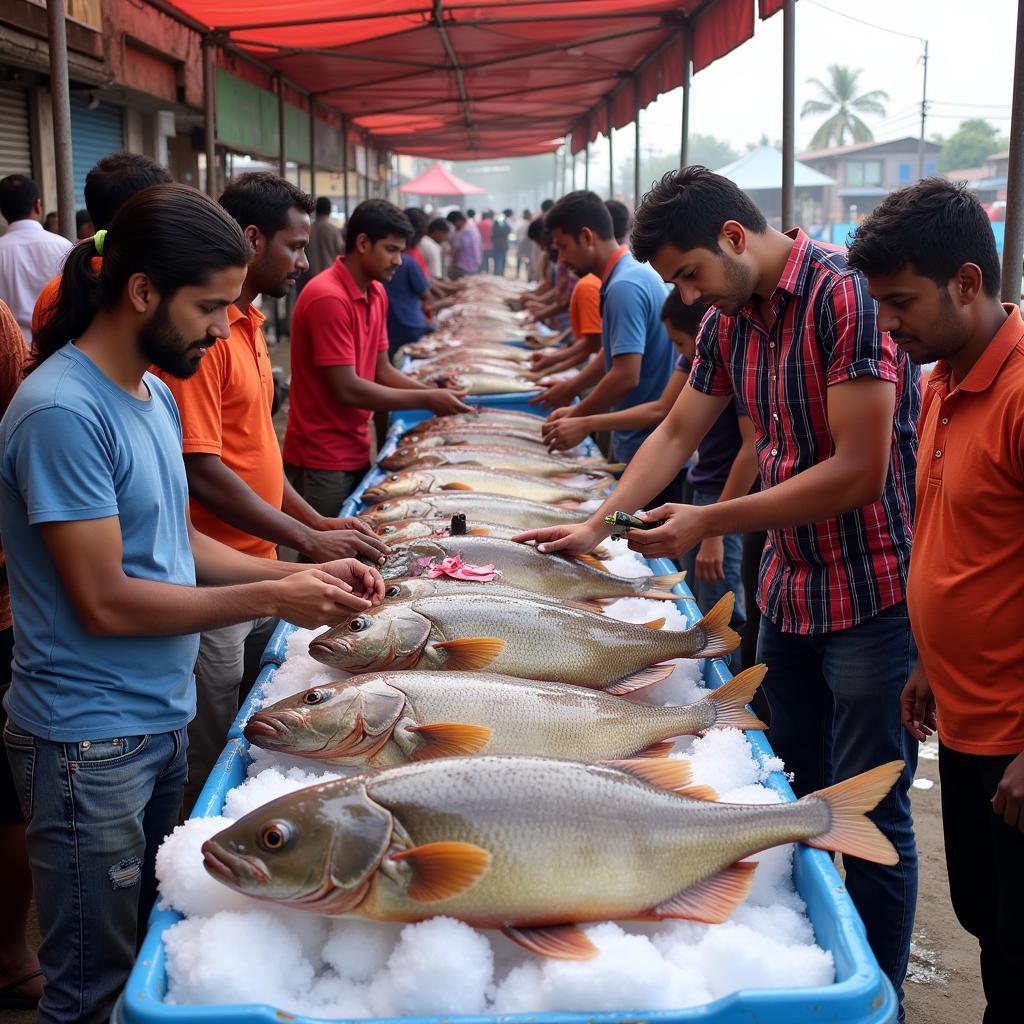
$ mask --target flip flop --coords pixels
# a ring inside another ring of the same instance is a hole
[[[43,971],[39,969],[22,977],[6,986],[0,987],[0,1009],[34,1009],[38,1004],[40,997],[21,994],[18,991],[23,985],[35,978],[43,975]]]

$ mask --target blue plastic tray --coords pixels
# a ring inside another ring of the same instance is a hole
[[[566,1012],[494,1016],[417,1017],[378,1019],[384,1024],[640,1024],[839,1024],[890,1024],[897,1019],[896,995],[871,952],[862,923],[827,852],[796,845],[793,867],[794,883],[807,908],[817,943],[833,955],[836,980],[832,985],[794,989],[743,989],[705,1005],[672,1011],[629,1011],[591,1014]],[[181,918],[174,912],[155,910],[133,971],[110,1019],[115,1024],[278,1024],[284,1020],[298,1024],[323,1024],[324,1019],[292,1015],[265,1005],[173,1006],[162,1002],[167,988],[163,932]],[[232,726],[226,746],[199,797],[192,816],[202,817],[220,814],[227,792],[245,780],[249,747],[240,730],[260,705],[260,691],[283,661],[287,640],[296,627],[283,622],[273,634],[264,653],[260,677]],[[363,491],[387,475],[375,467],[343,506],[342,515],[351,515],[359,508]],[[714,689],[732,677],[724,660],[706,661],[704,671],[706,684]],[[676,604],[690,625],[699,617],[685,582],[674,589],[684,599]],[[404,413],[391,429],[382,456],[393,450],[399,434],[416,420]],[[774,771],[766,783],[788,801],[796,799],[785,777]],[[755,757],[774,756],[762,732],[747,732]],[[677,567],[664,558],[649,563],[656,574],[671,574]]]

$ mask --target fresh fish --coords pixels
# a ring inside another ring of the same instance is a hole
[[[400,546],[420,540],[451,536],[451,519],[410,519],[380,524],[374,528],[375,534],[386,541],[390,545]],[[473,519],[462,536],[474,536],[493,537],[499,539],[510,539],[523,531],[521,527],[475,520]],[[598,546],[592,552],[596,558],[604,560],[611,557],[611,553],[602,546]]]
[[[472,396],[535,392],[540,390],[536,382],[522,378],[506,377],[484,371],[451,372],[441,370],[425,375],[420,380],[431,387],[443,387],[465,392]]]
[[[587,763],[668,752],[673,737],[703,732],[716,727],[766,729],[746,708],[767,669],[758,664],[691,705],[679,707],[654,707],[568,684],[526,680],[483,672],[396,672],[357,677],[312,688],[255,713],[243,730],[248,741],[265,749],[312,758],[332,765],[381,767],[434,758],[485,753],[562,757]]]
[[[421,576],[392,579],[386,582],[384,597],[391,603],[413,600],[421,597],[452,594],[481,594],[516,597],[535,602],[553,603],[561,607],[572,606],[603,614],[606,608],[597,600],[574,600],[535,593],[498,581],[466,580],[443,576],[432,578]]]
[[[686,577],[683,572],[662,576],[622,577],[609,573],[597,558],[586,555],[575,558],[541,553],[533,546],[499,538],[468,535],[426,538],[402,546],[391,545],[391,552],[379,569],[385,580],[415,575],[417,563],[424,559],[434,559],[438,564],[445,558],[458,554],[467,564],[492,565],[501,573],[500,582],[528,591],[554,597],[576,600],[613,599],[625,597],[678,600],[672,589]]]
[[[866,816],[888,792],[902,771],[903,761],[891,762],[791,803],[748,805],[711,802],[706,787],[692,788],[689,762],[675,759],[638,759],[596,765],[542,758],[485,756],[431,760],[365,773],[292,792],[255,810],[202,844],[204,866],[213,878],[244,894],[317,914],[412,922],[444,914],[480,928],[500,928],[515,942],[543,956],[587,960],[598,952],[576,922],[685,919],[718,924],[726,919],[748,894],[757,864],[743,859],[773,846],[795,841],[889,865],[898,863],[897,852]]]
[[[466,432],[436,433],[412,435],[399,441],[400,448],[412,448],[423,451],[456,447],[486,448],[492,446],[538,454],[549,454],[549,450],[540,437],[529,438],[516,434],[508,434],[498,430],[469,432],[468,427]],[[575,458],[568,453],[559,453],[561,458],[571,463]]]
[[[566,486],[538,477],[509,471],[500,473],[477,467],[438,467],[428,470],[413,470],[390,475],[382,482],[364,492],[366,501],[374,502],[406,495],[430,493],[440,491],[464,491],[519,496],[543,502],[573,501],[581,504],[595,498],[594,492]]]
[[[405,371],[407,375],[419,380],[428,380],[440,374],[455,375],[474,373],[483,373],[512,380],[531,379],[526,371],[521,370],[515,364],[494,362],[483,360],[462,359],[457,361],[448,361],[439,365],[431,364],[418,365]]]
[[[434,345],[411,345],[405,347],[405,354],[414,359],[426,358],[430,359],[448,355],[487,355],[487,357],[511,363],[528,363],[531,355],[530,351],[515,346],[479,341]]]
[[[450,518],[453,514],[464,512],[471,521],[480,519],[525,529],[550,525],[580,523],[590,516],[585,512],[507,495],[492,495],[473,492],[442,492],[383,500],[361,511],[358,516],[373,526],[408,519]]]
[[[593,612],[525,598],[474,593],[441,595],[394,603],[385,602],[313,638],[308,653],[318,662],[356,674],[389,669],[488,670],[524,678],[569,683],[622,695],[668,677],[675,667],[658,663],[680,658],[707,658],[727,655],[740,644],[740,636],[729,627],[734,595],[727,593],[699,623],[684,631],[662,630],[664,617],[645,624],[624,622]]]
[[[412,468],[463,465],[474,465],[497,469],[507,469],[535,476],[560,476],[584,474],[603,481],[607,484],[613,482],[608,472],[621,472],[626,466],[622,463],[609,464],[598,458],[586,463],[562,458],[544,453],[535,453],[501,447],[480,447],[456,446],[445,449],[430,448],[422,449],[417,446],[403,446],[379,462],[380,468],[390,471],[399,471]]]
[[[491,428],[510,426],[520,430],[529,431],[531,435],[540,436],[545,419],[538,415],[482,406],[479,412],[452,414],[424,419],[411,426],[408,432],[419,432],[446,431],[466,425]]]

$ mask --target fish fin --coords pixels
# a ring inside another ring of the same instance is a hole
[[[599,950],[575,923],[543,927],[517,927],[508,924],[500,930],[511,940],[526,950],[547,958],[563,960],[581,960],[592,959],[598,955]]]
[[[469,671],[483,669],[499,656],[504,648],[504,639],[490,637],[471,637],[436,643],[435,648],[446,652],[445,669],[456,671],[464,670]]]
[[[887,763],[814,793],[803,799],[808,800],[819,799],[828,803],[831,814],[830,827],[819,836],[803,840],[807,845],[851,855],[877,863],[895,866],[899,859],[898,853],[889,841],[866,816],[888,793],[899,777],[904,767],[904,761],[896,760]]]
[[[663,681],[673,673],[675,666],[671,665],[655,665],[636,671],[617,680],[609,686],[603,688],[605,692],[617,696],[622,696]]]
[[[723,685],[709,694],[708,698],[715,706],[715,721],[712,727],[731,727],[747,730],[765,730],[767,726],[746,708],[762,682],[767,670],[767,666],[759,663],[743,671]]]
[[[686,571],[679,572],[665,575],[653,576],[649,578],[651,589],[656,589],[662,591],[672,591],[674,587],[683,582],[686,576]],[[678,599],[680,595],[673,594],[672,597]]]
[[[741,644],[741,637],[730,626],[734,604],[734,594],[728,591],[715,605],[693,628],[704,632],[704,642],[700,649],[692,654],[691,657],[702,658],[720,657],[731,653]]]
[[[475,490],[471,485],[461,482],[456,481],[445,484],[440,487],[440,490],[445,491],[470,491]]]
[[[580,555],[572,556],[574,559],[599,571],[607,573],[609,571],[602,562],[598,558],[591,554],[582,554]]]
[[[474,527],[466,529],[465,533],[466,535],[477,536],[490,536],[492,532],[490,528],[486,527]]]
[[[492,858],[490,851],[470,843],[449,841],[430,843],[391,855],[391,860],[408,862],[413,874],[407,891],[410,898],[420,902],[434,902],[457,896],[471,888],[488,871]]]
[[[594,557],[602,561],[608,560],[612,557],[611,552],[603,546],[599,546],[594,548],[592,553]]]
[[[598,762],[636,777],[657,788],[667,790],[692,799],[712,801],[717,800],[718,795],[711,787],[693,784],[691,764],[688,760],[676,758],[641,758],[622,760],[611,760]]]
[[[754,861],[741,861],[691,886],[650,910],[645,917],[650,920],[675,919],[686,919],[711,924],[718,924],[724,922],[749,893],[757,866]]]
[[[635,754],[634,757],[639,758],[665,758],[671,751],[674,745],[674,739],[666,739],[654,743]]]
[[[488,727],[465,723],[435,723],[408,727],[407,731],[418,734],[423,742],[412,755],[413,761],[445,757],[474,755],[485,749],[492,737],[494,731]]]
[[[664,616],[658,618],[641,624],[647,628],[654,630],[660,630],[665,624],[667,620]]]

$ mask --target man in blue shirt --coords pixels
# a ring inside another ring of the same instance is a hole
[[[380,599],[383,587],[376,571],[346,558],[311,568],[244,555],[191,528],[177,408],[166,385],[146,369],[152,364],[182,379],[195,372],[208,347],[228,337],[227,309],[240,292],[251,250],[236,223],[225,211],[194,189],[168,183],[145,189],[126,203],[105,230],[70,251],[58,301],[47,324],[36,335],[37,358],[0,424],[0,516],[14,616],[15,651],[4,741],[27,821],[27,840],[42,940],[38,956],[46,978],[37,1019],[45,1024],[106,1021],[128,974],[154,893],[153,866],[156,849],[177,821],[186,769],[187,725],[195,712],[194,666],[199,632],[262,616],[279,616],[310,627],[336,622]]]
[[[568,264],[579,277],[593,272],[601,278],[602,356],[591,361],[575,382],[577,393],[594,388],[579,404],[554,410],[547,420],[547,432],[560,419],[608,411],[621,411],[659,398],[674,370],[675,354],[659,314],[669,289],[650,266],[636,262],[624,244],[620,245],[614,237],[612,217],[602,199],[591,191],[574,191],[561,198],[544,218],[560,261]],[[628,463],[649,433],[651,429],[619,430],[612,432],[612,459]]]

